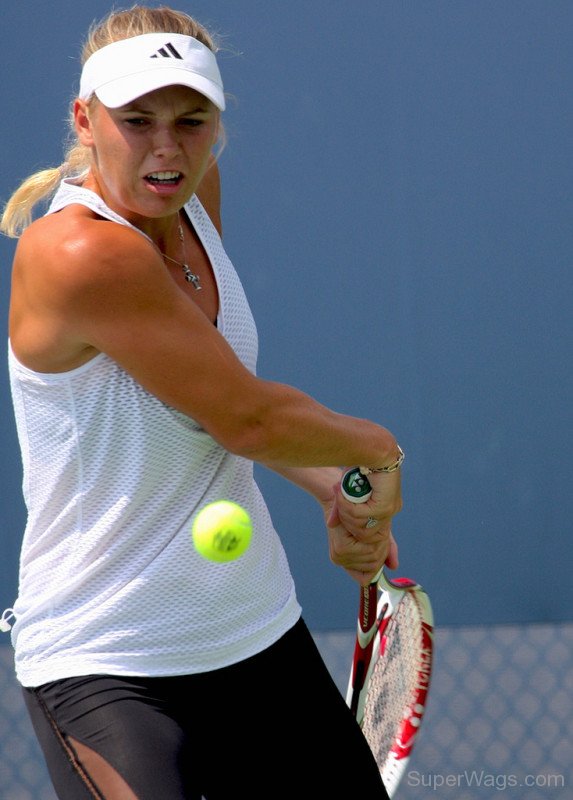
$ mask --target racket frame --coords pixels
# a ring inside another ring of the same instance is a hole
[[[407,578],[388,580],[382,569],[373,582],[361,588],[355,647],[346,698],[347,703],[358,722],[362,726],[368,694],[370,678],[379,659],[384,657],[390,627],[393,623],[395,612],[407,593],[412,594],[420,615],[421,658],[416,683],[411,696],[404,707],[404,715],[384,764],[379,764],[383,781],[390,798],[394,794],[403,775],[416,740],[425,711],[431,676],[433,656],[433,614],[428,596],[419,584]]]

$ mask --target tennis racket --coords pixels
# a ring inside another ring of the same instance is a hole
[[[423,719],[431,677],[433,650],[433,615],[429,598],[420,585],[407,578],[387,579],[382,570],[368,586],[361,588],[356,640],[346,700],[361,727],[378,764],[383,782],[390,798],[394,797],[411,755]],[[356,467],[345,474],[342,484],[343,494],[353,502],[365,502],[372,492],[369,482]]]

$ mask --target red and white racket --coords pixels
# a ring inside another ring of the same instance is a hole
[[[347,694],[347,702],[361,727],[378,764],[383,782],[390,798],[394,796],[409,760],[423,719],[431,677],[433,650],[433,613],[428,595],[417,583],[407,578],[388,580],[382,570],[369,586],[361,587],[356,641]],[[367,479],[355,468],[344,475],[342,487],[343,494],[354,502],[365,502],[372,493]]]

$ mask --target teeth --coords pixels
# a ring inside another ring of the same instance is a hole
[[[179,179],[181,173],[172,171],[166,171],[160,172],[152,173],[148,175],[148,179],[159,181],[171,181]]]

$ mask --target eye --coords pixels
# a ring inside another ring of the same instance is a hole
[[[196,118],[187,117],[179,120],[179,124],[183,126],[192,127],[197,127],[204,124],[204,120]]]
[[[133,127],[141,127],[148,124],[148,120],[144,118],[140,117],[131,117],[129,118],[125,118],[125,123]]]

